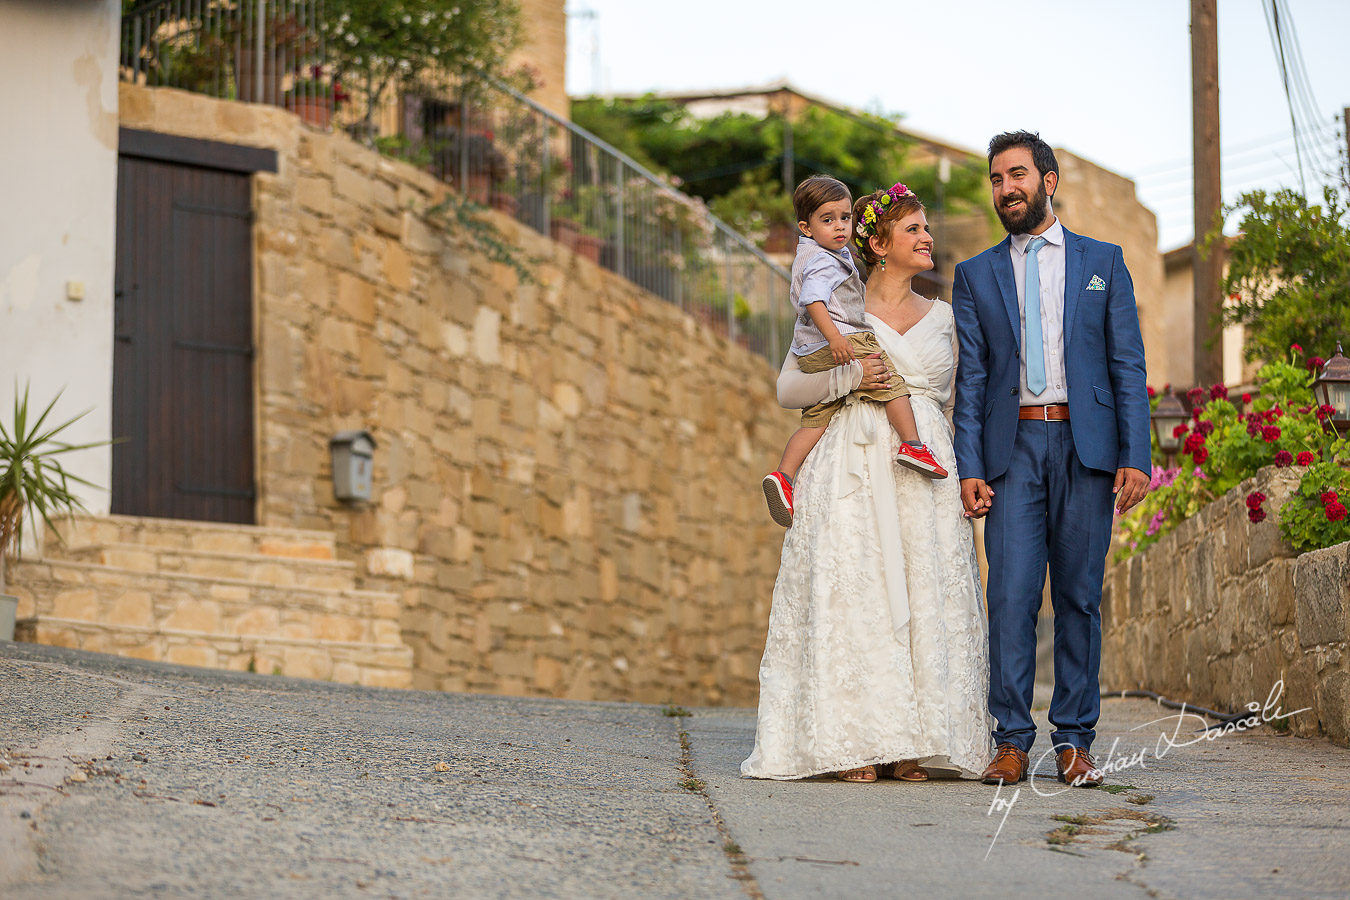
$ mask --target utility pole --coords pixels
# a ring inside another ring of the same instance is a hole
[[[1350,107],[1345,107],[1344,112],[1345,135],[1347,146],[1347,166],[1350,167]],[[1350,168],[1347,168],[1347,172],[1350,172]]]
[[[1221,325],[1217,324],[1222,311],[1221,285],[1225,252],[1222,235],[1218,236],[1206,255],[1202,247],[1205,237],[1220,220],[1222,201],[1220,149],[1217,19],[1216,0],[1191,0],[1191,30],[1193,117],[1194,239],[1192,254],[1194,299],[1193,368],[1195,385],[1206,386],[1223,381]]]
[[[781,176],[786,195],[791,198],[795,189],[794,178],[795,165],[793,141],[793,128],[791,120],[791,95],[785,86],[783,92],[783,154]]]

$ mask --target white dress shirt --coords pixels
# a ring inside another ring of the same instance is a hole
[[[1046,388],[1039,396],[1034,394],[1027,388],[1025,282],[1027,256],[1026,247],[1034,235],[1020,234],[1011,236],[1012,259],[1020,317],[1021,343],[1019,385],[1021,406],[1038,406],[1068,403],[1065,368],[1064,333],[1065,243],[1063,227],[1056,216],[1052,225],[1038,236],[1048,241],[1037,253],[1040,290],[1040,308]]]

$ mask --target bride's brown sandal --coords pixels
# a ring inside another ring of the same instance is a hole
[[[890,775],[893,779],[911,782],[923,782],[929,780],[930,776],[927,770],[917,764],[915,759],[893,763],[890,769]]]
[[[861,767],[842,771],[836,773],[836,778],[842,781],[854,783],[874,783],[877,779],[877,774],[876,767],[871,765]]]

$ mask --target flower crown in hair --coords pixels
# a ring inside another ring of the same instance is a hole
[[[870,202],[864,209],[856,227],[856,233],[859,239],[863,240],[876,234],[877,224],[880,218],[890,206],[906,197],[916,197],[915,193],[902,184],[896,183],[879,198]]]

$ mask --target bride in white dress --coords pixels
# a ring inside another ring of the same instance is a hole
[[[745,777],[794,780],[832,772],[849,781],[871,782],[885,763],[903,780],[926,780],[929,768],[955,769],[964,777],[978,777],[990,759],[987,630],[971,523],[963,514],[950,424],[956,341],[950,304],[924,299],[910,289],[913,275],[932,267],[932,239],[918,198],[882,212],[867,243],[854,242],[868,263],[867,318],[897,373],[907,382],[920,437],[951,476],[935,481],[894,464],[899,441],[879,403],[849,400],[833,421],[796,476],[794,522],[785,537],[760,673],[760,693],[755,748],[740,770]],[[862,366],[845,366],[814,375],[800,373],[790,353],[779,381],[780,402],[800,407],[836,397],[858,387]],[[881,192],[858,200],[855,215]]]

